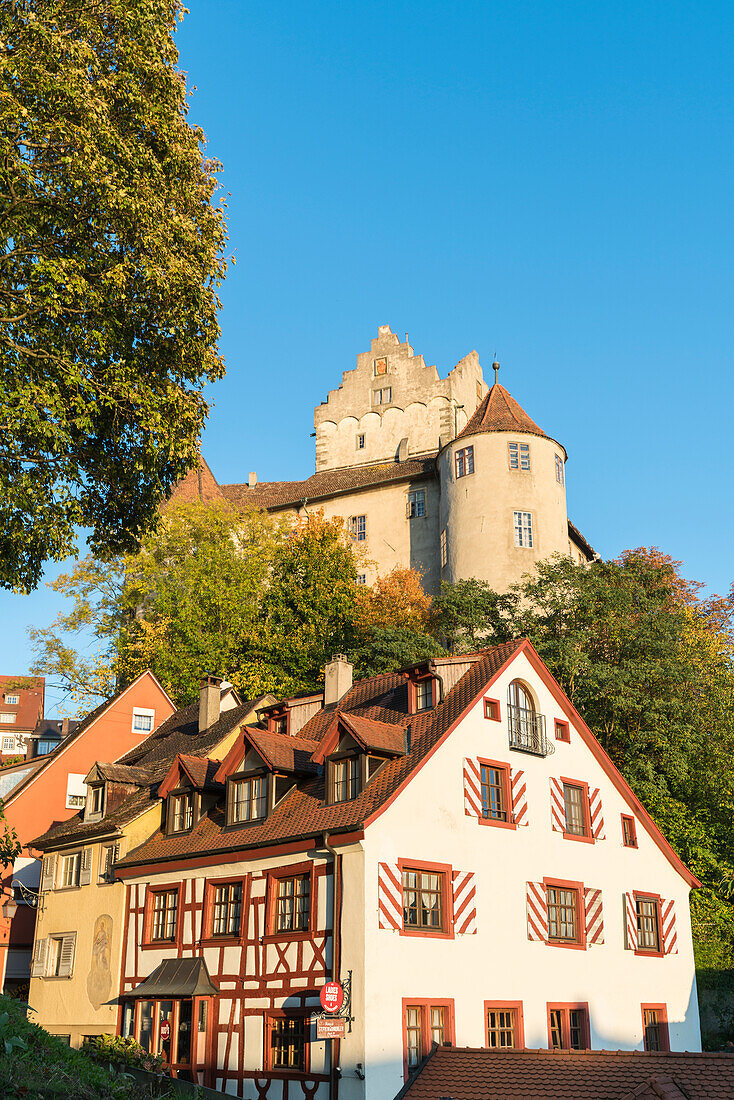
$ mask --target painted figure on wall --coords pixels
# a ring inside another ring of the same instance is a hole
[[[93,933],[91,962],[87,980],[87,992],[89,1000],[95,1009],[99,1009],[103,1003],[109,1000],[112,991],[111,962],[111,950],[113,923],[111,916],[107,914],[102,914],[96,920]]]

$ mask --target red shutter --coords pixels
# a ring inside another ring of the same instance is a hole
[[[551,777],[550,782],[551,810],[551,817],[552,829],[555,831],[565,832],[565,807],[563,789],[563,783],[558,779]]]
[[[548,922],[546,889],[542,882],[526,882],[527,916],[527,932],[529,940],[548,941]]]
[[[678,953],[677,935],[675,905],[672,899],[661,899],[660,910],[661,910],[662,938],[663,953],[666,955]]]
[[[469,872],[453,871],[452,877],[454,927],[455,934],[477,934],[475,873]]]
[[[586,940],[588,946],[604,944],[604,928],[602,894],[601,889],[591,888],[585,888],[584,893],[586,924]]]
[[[592,835],[595,840],[605,839],[605,832],[601,798],[599,788],[589,788],[589,803],[591,830]]]
[[[511,777],[511,789],[513,820],[516,825],[520,825],[527,826],[529,823],[527,801],[527,790],[524,770],[519,770],[511,769],[510,773]]]
[[[403,925],[402,884],[402,876],[397,863],[379,862],[378,867],[378,897],[379,929],[401,930]]]
[[[627,892],[625,896],[626,930],[626,948],[633,951],[637,951],[638,939],[637,912],[635,899],[633,893]]]
[[[477,758],[465,758],[463,762],[464,803],[465,815],[473,817],[482,818],[481,768]]]

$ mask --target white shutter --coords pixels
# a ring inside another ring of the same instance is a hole
[[[31,977],[43,977],[45,973],[48,944],[47,938],[36,938],[31,971]]]
[[[62,941],[60,952],[60,960],[58,973],[59,977],[70,977],[73,972],[75,958],[76,932],[72,932],[64,935]]]
[[[44,891],[53,889],[54,885],[55,869],[57,856],[54,854],[50,854],[43,857],[41,886],[41,890]]]
[[[90,846],[82,849],[80,857],[80,873],[79,882],[80,886],[88,885],[91,883],[92,871],[92,862],[93,850]]]

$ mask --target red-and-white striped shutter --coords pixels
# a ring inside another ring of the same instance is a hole
[[[526,882],[527,896],[527,932],[529,940],[548,941],[548,921],[546,888],[542,882]]]
[[[605,839],[605,831],[600,792],[600,788],[590,788],[589,793],[589,805],[591,829],[592,836],[596,840]]]
[[[465,758],[463,762],[464,806],[466,816],[482,818],[481,770],[478,760],[474,758]]]
[[[551,819],[552,829],[555,831],[565,832],[565,806],[563,788],[563,783],[555,777],[550,777],[550,784],[551,810]]]
[[[674,901],[670,899],[661,899],[661,913],[663,953],[666,955],[678,953],[676,918]]]
[[[634,895],[628,891],[625,896],[626,938],[626,949],[637,951],[638,941],[637,910]]]
[[[529,822],[527,800],[527,789],[524,769],[520,770],[511,769],[511,789],[513,820],[516,825],[528,826]]]
[[[476,896],[475,877],[474,872],[463,872],[454,870],[452,876],[454,931],[458,934],[477,934]]]
[[[596,888],[585,888],[584,893],[586,924],[586,941],[588,946],[604,944],[604,928],[602,894],[601,890]]]
[[[379,929],[401,930],[403,926],[402,875],[396,863],[379,862],[378,867],[378,899]]]

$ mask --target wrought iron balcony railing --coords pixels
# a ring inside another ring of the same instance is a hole
[[[509,743],[510,748],[544,757],[551,754],[555,751],[554,746],[547,738],[545,732],[545,716],[528,709],[509,704],[507,709],[508,715]]]

